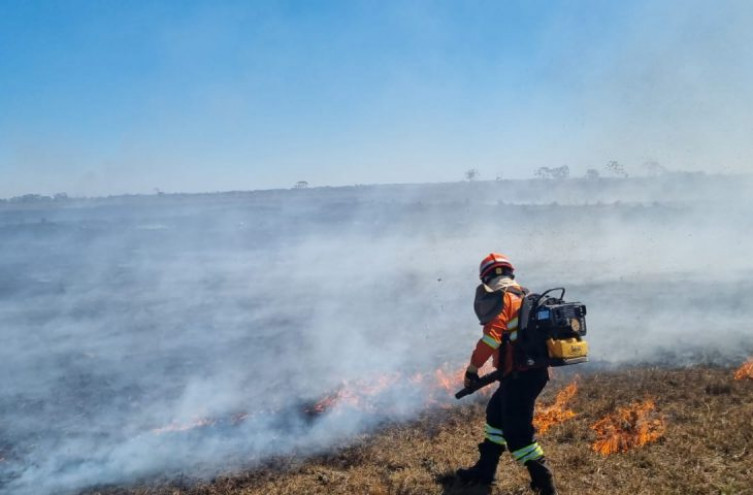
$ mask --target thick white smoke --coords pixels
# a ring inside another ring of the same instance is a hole
[[[0,492],[19,494],[63,493],[102,483],[127,482],[157,473],[207,475],[222,469],[252,465],[268,455],[315,452],[386,420],[409,418],[425,407],[425,389],[398,379],[366,410],[307,416],[305,406],[333,391],[345,380],[370,383],[385,375],[427,373],[446,363],[459,366],[466,362],[480,331],[471,308],[478,261],[490,251],[506,252],[517,265],[520,282],[535,291],[564,284],[570,297],[587,303],[593,366],[641,363],[680,365],[702,362],[726,363],[744,358],[753,348],[749,322],[753,315],[746,301],[752,285],[751,239],[742,235],[751,228],[748,178],[671,175],[658,179],[509,182],[265,192],[231,195],[140,197],[41,204],[4,204],[0,210],[0,323],[2,330],[0,369],[4,377],[0,401]],[[213,418],[213,427],[171,432],[158,429],[190,424],[202,418]]]

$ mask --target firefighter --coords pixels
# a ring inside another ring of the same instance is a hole
[[[496,253],[491,253],[481,261],[479,274],[482,282],[476,290],[474,309],[483,328],[483,335],[475,347],[465,374],[465,387],[470,386],[479,379],[478,370],[489,358],[493,359],[494,366],[502,372],[501,385],[492,396],[487,406],[483,442],[478,445],[480,456],[478,461],[473,467],[457,470],[457,477],[465,484],[492,484],[494,480],[499,459],[504,450],[509,450],[515,460],[526,467],[531,477],[531,488],[540,495],[557,495],[552,473],[546,462],[542,448],[534,437],[533,417],[535,401],[549,380],[548,368],[544,367],[529,369],[516,363],[514,359],[515,342],[517,338],[518,316],[523,296],[527,291],[515,281],[514,267],[506,256]]]

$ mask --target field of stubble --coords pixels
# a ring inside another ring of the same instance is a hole
[[[564,406],[576,415],[538,436],[554,469],[560,494],[753,494],[753,379],[734,380],[734,368],[695,367],[688,369],[645,368],[585,374],[577,379],[577,392]],[[478,399],[448,410],[434,411],[411,423],[385,426],[378,432],[364,436],[322,455],[307,459],[290,457],[270,460],[265,466],[219,476],[209,481],[200,481],[185,477],[179,480],[152,480],[133,486],[102,487],[85,492],[91,495],[210,495],[345,494],[399,495],[420,494],[528,494],[526,472],[504,454],[497,472],[498,482],[490,488],[460,486],[451,475],[457,467],[473,464],[484,421],[484,401]],[[660,439],[619,454],[603,455],[592,450],[598,435],[592,426],[599,420],[620,408],[643,402],[651,398],[656,406],[648,419],[663,422]],[[573,381],[556,375],[539,400],[542,407],[554,403],[556,395]]]

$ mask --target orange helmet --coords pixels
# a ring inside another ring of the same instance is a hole
[[[502,275],[504,268],[508,268],[510,272],[514,271],[514,267],[507,257],[505,255],[497,253],[491,253],[481,261],[479,269],[479,276],[482,281],[493,276]]]

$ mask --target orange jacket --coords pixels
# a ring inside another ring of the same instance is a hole
[[[491,356],[494,367],[502,370],[503,377],[507,375],[514,370],[513,345],[510,344],[517,338],[518,316],[522,302],[522,297],[507,290],[507,288],[491,292],[482,284],[477,288],[474,306],[478,317],[483,327],[483,336],[477,343],[471,357],[471,364],[478,368],[482,367]],[[509,286],[521,291],[523,290],[516,282]]]

